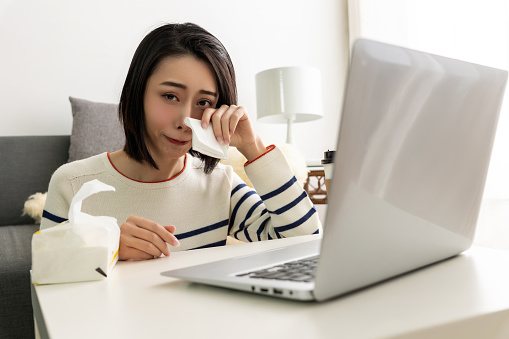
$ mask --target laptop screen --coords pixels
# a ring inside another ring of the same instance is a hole
[[[333,184],[339,187],[339,195],[352,190],[357,190],[402,212],[431,223],[468,238],[472,237],[486,178],[502,94],[505,87],[506,72],[500,70],[370,41],[361,40],[356,45],[348,83],[336,162],[337,170],[334,177],[341,178]]]

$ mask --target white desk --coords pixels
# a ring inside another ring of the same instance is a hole
[[[171,257],[141,262],[119,262],[110,277],[102,281],[70,284],[33,286],[34,313],[42,337],[61,338],[256,338],[461,338],[509,338],[509,252],[475,248],[457,257],[353,294],[323,303],[289,301],[200,285],[160,276],[161,271],[224,258],[311,239],[317,236],[294,238],[175,253]]]

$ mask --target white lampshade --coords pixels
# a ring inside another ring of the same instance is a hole
[[[292,144],[291,135],[291,127],[293,123],[297,123],[319,119],[323,116],[322,99],[321,75],[318,69],[310,67],[283,67],[266,70],[256,74],[257,116],[258,120],[262,122],[273,123],[283,123],[288,124],[287,135],[287,142]]]

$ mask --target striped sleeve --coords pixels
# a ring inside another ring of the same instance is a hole
[[[64,165],[56,170],[50,181],[48,189],[48,193],[43,212],[40,228],[42,230],[56,225],[67,220],[70,203],[74,194],[69,180],[65,172],[66,165]]]
[[[231,207],[229,227],[229,234],[240,240],[247,241],[255,241],[266,240],[318,233],[321,226],[315,207],[295,177],[282,152],[276,147],[245,167],[246,173],[256,189],[249,187],[239,179],[234,183],[231,193]]]

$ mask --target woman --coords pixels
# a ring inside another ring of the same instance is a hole
[[[143,39],[133,57],[120,98],[119,115],[124,127],[126,142],[123,149],[112,153],[106,153],[64,165],[52,175],[40,229],[51,227],[66,219],[70,202],[83,183],[95,178],[116,188],[116,192],[104,192],[91,196],[83,202],[82,211],[95,215],[114,216],[120,224],[119,260],[146,259],[170,255],[168,244],[182,250],[224,245],[229,234],[245,242],[317,233],[320,224],[315,208],[295,178],[280,150],[273,146],[266,147],[254,131],[246,109],[237,105],[237,99],[234,69],[228,53],[219,40],[199,26],[188,24],[168,24],[154,30]],[[218,160],[191,150],[192,131],[183,123],[186,117],[200,119],[204,128],[211,124],[218,141],[236,147],[248,159],[245,170],[257,191],[250,189],[233,171],[231,167],[218,164]]]

